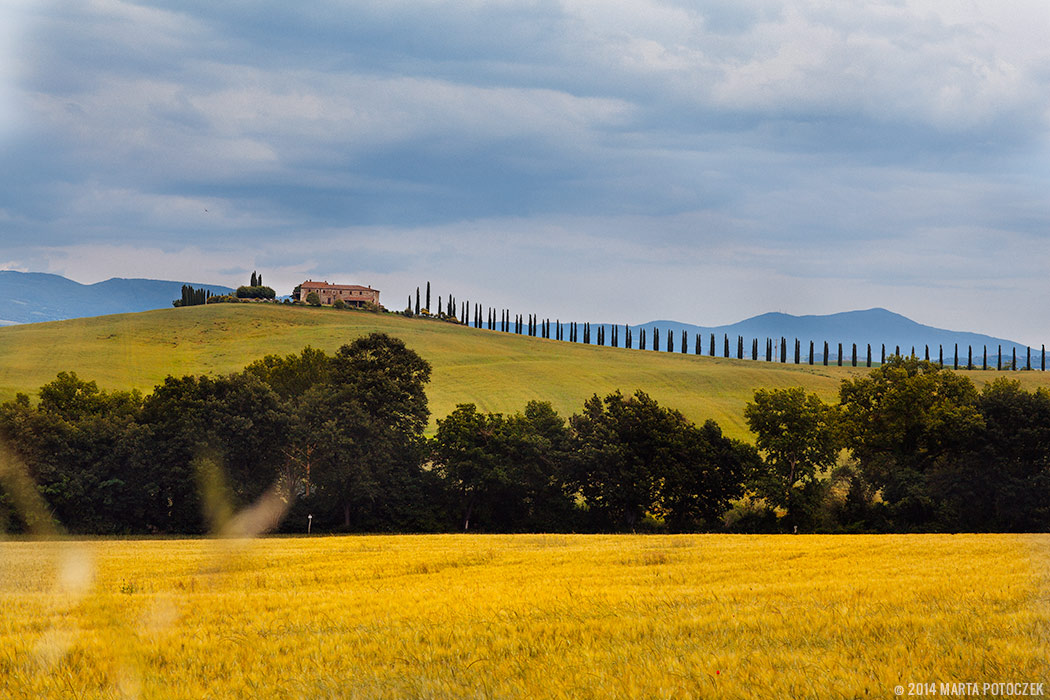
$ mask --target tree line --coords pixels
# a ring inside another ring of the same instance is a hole
[[[705,335],[698,332],[691,335],[683,329],[677,342],[675,332],[668,328],[664,335],[657,326],[647,335],[645,328],[638,328],[637,338],[629,325],[609,324],[594,324],[545,319],[533,314],[522,315],[472,302],[456,300],[452,295],[438,298],[437,311],[431,311],[431,286],[427,281],[423,298],[419,286],[402,313],[407,316],[426,316],[482,329],[585,344],[686,354],[704,355]],[[889,356],[919,356],[918,347],[912,346],[909,353],[898,345],[888,349],[886,343],[873,350],[872,344],[848,344],[823,342],[822,348],[813,340],[808,341],[808,354],[801,339],[793,338],[790,346],[787,337],[765,338],[762,349],[758,338],[752,338],[748,354],[745,336],[737,335],[732,345],[730,335],[723,333],[721,339],[711,332],[706,354],[710,356],[772,362],[830,366],[874,367],[877,349],[878,364],[884,364]],[[943,343],[936,346],[936,361],[940,366],[954,369],[1013,370],[1046,370],[1045,343],[1037,352],[1027,346],[1023,359],[1018,360],[1016,347],[1011,346],[1007,357],[999,344],[990,357],[987,345],[981,347],[981,362],[974,361],[974,345],[966,346],[966,361],[962,362],[960,346],[955,342],[946,363]],[[930,344],[925,344],[922,355],[924,360],[933,361]]]
[[[978,391],[969,379],[924,360],[894,356],[866,376],[842,381],[837,403],[827,403],[800,388],[757,390],[743,415],[756,440],[753,445],[726,437],[714,420],[697,425],[642,392],[593,396],[567,420],[545,402],[531,402],[516,414],[487,413],[465,403],[437,422],[435,435],[426,438],[428,364],[396,338],[376,333],[342,346],[333,356],[309,347],[295,355],[266,357],[231,375],[169,377],[149,394],[105,391],[69,372],[42,387],[36,404],[24,393],[0,406],[0,429],[7,475],[12,458],[25,465],[45,510],[20,508],[15,482],[0,478],[0,531],[34,531],[41,521],[56,521],[76,533],[200,533],[221,529],[240,509],[265,499],[282,504],[269,526],[288,531],[305,531],[308,515],[318,531],[773,531],[1024,531],[1050,528],[1050,391],[1028,392],[1004,377]]]

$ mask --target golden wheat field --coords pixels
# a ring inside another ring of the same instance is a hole
[[[160,540],[0,541],[0,698],[751,698],[894,698],[895,685],[916,692],[916,683],[1050,683],[1050,600],[1046,583],[1050,535],[748,536],[432,535]]]

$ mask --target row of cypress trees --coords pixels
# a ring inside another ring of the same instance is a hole
[[[438,317],[482,329],[577,343],[626,348],[688,354],[690,346],[689,334],[683,328],[676,350],[675,333],[667,329],[662,349],[660,329],[654,327],[648,337],[645,327],[638,329],[636,340],[632,327],[625,324],[621,329],[616,325],[553,321],[533,315],[512,314],[510,310],[462,302],[449,295],[446,304],[438,297]],[[853,343],[848,358],[844,352],[844,344],[839,342],[835,354],[827,341],[823,341],[823,352],[818,354],[815,341],[809,340],[808,354],[804,354],[801,339],[793,338],[793,352],[789,353],[788,338],[776,339],[766,337],[763,360],[770,362],[809,364],[861,366],[872,367],[874,361],[872,344],[867,344],[862,358],[857,343]],[[1027,346],[1022,368],[1018,363],[1017,348],[1011,347],[1009,360],[1005,361],[1000,344],[994,357],[996,370],[1034,369],[1032,348]],[[988,348],[984,345],[981,363],[974,363],[973,346],[967,346],[966,364],[960,364],[959,346],[956,342],[950,361],[954,369],[990,369]],[[745,338],[738,335],[732,354],[729,334],[722,334],[721,355],[726,358],[746,359]],[[425,306],[418,286],[415,295],[415,314],[430,310],[431,288],[428,281],[425,288]],[[691,345],[694,355],[703,355],[704,336],[695,332]],[[719,357],[718,338],[711,332],[706,355]],[[749,358],[755,362],[761,359],[758,338],[752,338]],[[1046,371],[1045,343],[1038,358],[1038,370]],[[937,361],[942,367],[946,366],[943,345],[937,345]],[[879,364],[885,364],[887,357],[887,346],[882,343],[879,355]],[[931,361],[930,345],[924,345],[924,360]],[[892,355],[903,356],[898,345],[893,348]],[[406,313],[413,309],[411,295]],[[918,357],[914,345],[909,356]]]

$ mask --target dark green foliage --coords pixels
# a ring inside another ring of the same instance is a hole
[[[315,292],[310,292],[307,296],[306,303],[311,306],[317,307],[321,306],[320,296]]]
[[[660,334],[658,328],[653,327],[653,351],[659,352],[660,348]]]
[[[820,491],[817,478],[835,464],[839,449],[836,410],[823,402],[814,394],[807,395],[802,387],[786,389],[756,391],[752,402],[746,406],[744,416],[750,429],[756,435],[756,445],[764,456],[764,467],[755,472],[751,480],[751,488],[773,506],[787,509],[785,526],[807,528],[811,526]]]
[[[617,392],[602,399],[595,395],[585,403],[583,412],[570,418],[573,439],[574,463],[573,486],[584,498],[593,523],[604,529],[634,529],[647,513],[663,512],[670,527],[676,530],[693,529],[699,525],[711,526],[726,510],[729,500],[742,494],[742,482],[752,462],[750,449],[724,438],[714,422],[698,428],[684,419],[679,412],[663,408],[642,391],[628,398]]]
[[[196,289],[189,285],[183,285],[181,289],[181,298],[173,301],[173,307],[183,307],[200,305],[204,305],[211,296],[210,291],[204,288]]]
[[[840,399],[843,412],[846,444],[852,451],[866,480],[876,489],[880,489],[896,520],[906,526],[924,527],[936,517],[936,505],[927,480],[932,473],[962,456],[968,444],[983,427],[983,421],[977,407],[977,392],[969,380],[919,359],[894,356],[883,366],[875,369],[866,377],[842,381]]]
[[[257,285],[251,286],[240,286],[236,291],[236,297],[242,299],[274,299],[276,295],[274,290],[269,287]]]

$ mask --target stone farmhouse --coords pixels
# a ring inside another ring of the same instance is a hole
[[[300,299],[305,301],[311,292],[317,293],[319,299],[322,305],[329,305],[334,304],[336,300],[340,299],[349,306],[361,307],[368,303],[379,306],[379,290],[373,289],[369,286],[329,284],[328,282],[318,282],[309,280],[302,283],[300,287]]]

